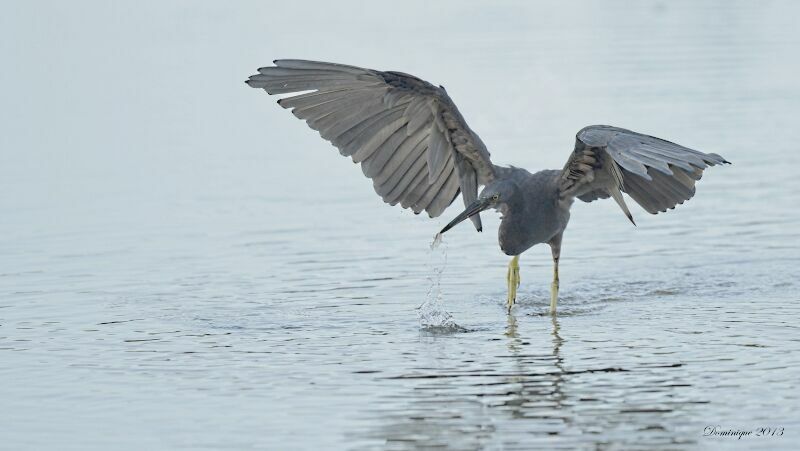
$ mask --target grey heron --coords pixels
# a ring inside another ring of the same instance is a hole
[[[695,192],[695,184],[707,167],[730,162],[717,154],[700,152],[665,140],[613,126],[591,125],[578,131],[574,149],[562,169],[531,173],[524,169],[493,164],[486,146],[466,122],[446,91],[412,75],[394,71],[381,71],[333,63],[290,59],[274,60],[274,66],[261,68],[245,82],[253,88],[263,88],[269,94],[296,94],[277,101],[279,105],[289,110],[361,167],[364,175],[372,180],[375,191],[386,203],[413,210],[417,214],[425,210],[431,218],[438,217],[461,193],[466,209],[443,228],[437,237],[469,218],[478,232],[482,231],[480,212],[493,207],[503,215],[499,229],[499,244],[502,251],[511,257],[507,274],[509,313],[514,304],[519,283],[519,255],[536,244],[547,243],[551,249],[554,270],[551,288],[550,312],[555,315],[559,289],[558,267],[563,233],[569,220],[571,206],[575,198],[585,202],[611,197],[635,226],[622,193],[626,194],[651,214],[664,212],[691,198]]]

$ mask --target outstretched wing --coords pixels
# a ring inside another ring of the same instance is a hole
[[[265,89],[269,94],[303,93],[278,100],[280,106],[287,108],[340,150],[341,154],[360,164],[365,175],[372,179],[374,188],[384,201],[392,205],[399,204],[418,213],[424,210],[432,217],[438,217],[461,191],[466,205],[476,199],[478,187],[494,179],[494,169],[485,146],[478,136],[470,129],[444,89],[413,76],[398,72],[384,72],[339,64],[300,60],[275,60],[275,66],[261,68],[245,82],[252,87]],[[481,230],[480,218],[476,215],[473,221],[477,229]]]
[[[671,209],[692,197],[695,192],[695,182],[700,179],[705,168],[729,162],[717,154],[700,152],[668,141],[616,127],[603,125],[592,125],[584,128],[577,133],[575,148],[561,174],[560,185],[561,196],[567,198],[576,197],[585,202],[611,197],[616,201],[631,221],[634,222],[621,193],[625,192],[647,211],[653,215]]]

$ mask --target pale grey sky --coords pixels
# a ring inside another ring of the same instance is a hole
[[[497,161],[534,168],[561,167],[577,129],[589,123],[610,123],[656,133],[714,152],[714,128],[731,128],[730,120],[745,122],[753,118],[732,113],[750,95],[765,95],[779,103],[796,94],[795,27],[786,7],[793,3],[766,2],[758,14],[729,2],[496,2],[416,1],[397,3],[353,2],[211,2],[207,1],[81,2],[5,2],[0,13],[0,104],[0,201],[5,209],[52,203],[56,206],[110,195],[133,199],[179,197],[196,190],[198,184],[244,182],[259,173],[272,177],[330,170],[331,163],[358,180],[359,174],[331,155],[312,166],[303,161],[326,145],[300,123],[291,123],[265,94],[248,89],[242,82],[256,68],[280,57],[319,59],[408,72],[446,86],[472,127],[481,134]],[[252,159],[251,175],[219,172],[230,159]],[[769,127],[785,124],[785,114],[761,125]],[[639,100],[656,94],[659,102]],[[733,149],[724,154],[733,160],[738,156]],[[761,120],[775,109],[765,106]],[[759,141],[751,134],[740,139]]]

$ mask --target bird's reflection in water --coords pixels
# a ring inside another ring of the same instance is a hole
[[[639,443],[645,448],[659,449],[663,446],[693,445],[696,441],[687,429],[692,425],[685,420],[695,404],[703,404],[708,401],[684,399],[681,395],[680,364],[644,365],[630,369],[598,366],[597,358],[574,356],[568,366],[561,351],[566,340],[561,336],[559,320],[555,315],[549,318],[552,327],[550,331],[550,354],[534,354],[525,337],[520,335],[516,317],[509,314],[506,332],[508,353],[515,361],[516,371],[507,377],[508,386],[514,387],[508,392],[509,398],[493,406],[509,413],[511,417],[525,422],[524,428],[533,439],[529,444],[537,443],[534,438],[539,437],[541,446],[549,443],[547,437],[562,436],[558,441],[576,441],[603,444],[614,443],[607,438],[610,432],[625,429],[628,435],[620,438],[627,444]],[[650,379],[648,385],[630,385],[629,379]]]
[[[510,314],[505,334],[508,338],[509,355],[514,359],[516,371],[507,377],[507,381],[512,388],[509,393],[510,397],[496,406],[505,409],[515,418],[526,418],[544,420],[538,427],[549,434],[558,434],[569,422],[568,416],[563,413],[562,409],[566,396],[563,390],[566,378],[563,359],[560,352],[564,339],[560,336],[558,319],[555,315],[550,318],[552,328],[550,332],[552,346],[549,353],[535,354],[530,353],[528,343],[519,335],[517,318]]]
[[[581,443],[588,446],[616,444],[625,445],[641,444],[642,448],[657,449],[694,443],[690,433],[694,424],[684,419],[692,415],[692,406],[699,402],[682,396],[681,380],[685,375],[680,365],[640,364],[623,355],[618,361],[628,362],[629,368],[617,368],[590,352],[564,354],[568,340],[562,336],[561,323],[556,316],[520,325],[516,316],[509,315],[503,335],[488,338],[490,343],[504,344],[506,352],[487,354],[482,347],[483,339],[470,342],[475,348],[466,346],[453,336],[426,337],[421,350],[442,352],[431,361],[432,365],[412,372],[388,377],[383,380],[394,391],[370,414],[382,417],[381,426],[367,435],[368,439],[382,442],[386,449],[482,449],[501,445],[505,449],[550,449],[569,444]],[[540,328],[549,322],[549,332]]]
[[[460,368],[427,369],[424,374],[400,376],[396,379],[411,385],[411,389],[404,397],[408,402],[398,409],[397,404],[383,412],[386,421],[381,429],[370,434],[370,438],[384,440],[388,449],[442,448],[447,449],[482,449],[500,438],[496,426],[496,415],[510,413],[512,418],[525,419],[520,425],[546,437],[559,432],[567,421],[565,414],[559,414],[562,402],[566,397],[562,390],[565,380],[560,352],[563,341],[558,332],[559,324],[556,318],[552,318],[552,346],[542,355],[529,353],[533,346],[519,334],[517,318],[509,314],[504,338],[509,351],[507,355],[497,356],[497,369],[490,368],[475,370]]]

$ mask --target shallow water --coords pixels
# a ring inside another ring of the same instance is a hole
[[[134,10],[100,2],[78,9],[57,2],[44,9],[19,3],[0,18],[2,60],[14,62],[0,76],[5,107],[0,113],[0,393],[0,448],[15,449],[624,449],[793,448],[800,439],[800,285],[795,132],[800,111],[796,20],[800,7],[794,2],[583,2],[563,6],[508,4],[504,8],[458,3],[369,8],[340,3],[311,7],[254,3],[235,11],[210,3],[146,3]],[[285,56],[324,59],[407,71],[444,85],[498,162],[534,169],[562,167],[581,126],[608,122],[721,154],[735,164],[707,171],[693,200],[668,213],[652,217],[634,205],[635,229],[611,201],[575,205],[562,250],[559,316],[549,317],[550,250],[539,246],[522,255],[520,298],[512,316],[504,313],[506,257],[496,247],[497,216],[484,214],[484,233],[477,235],[468,223],[450,231],[438,249],[428,248],[434,233],[458,212],[458,206],[434,220],[382,205],[359,170],[265,95],[240,84],[256,67]],[[706,427],[732,429],[784,428],[782,437],[703,436]]]

